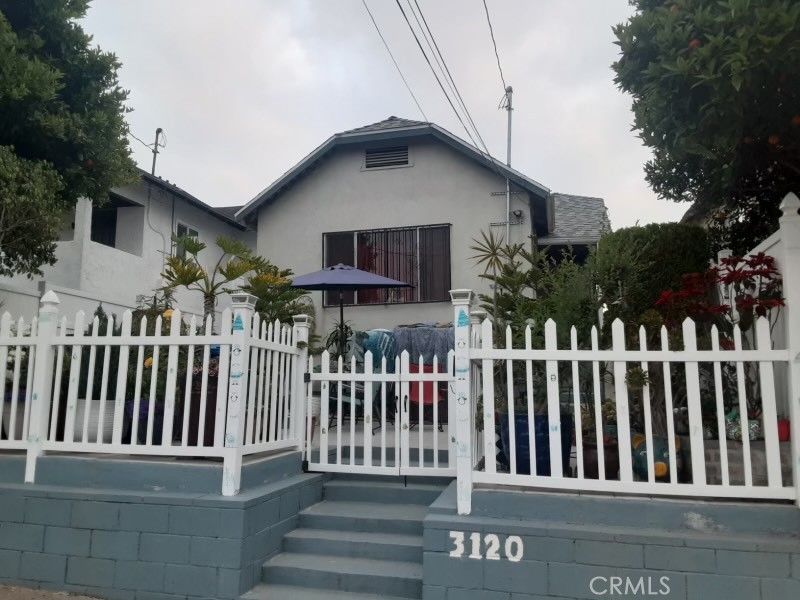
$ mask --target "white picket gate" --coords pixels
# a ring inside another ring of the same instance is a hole
[[[318,401],[320,407],[318,423],[310,416],[307,423],[306,450],[310,470],[391,475],[455,476],[455,465],[450,420],[454,397],[453,350],[448,355],[447,365],[440,365],[436,356],[428,373],[420,355],[414,369],[407,351],[391,361],[382,356],[380,366],[375,368],[373,354],[367,350],[362,364],[353,357],[347,369],[341,356],[333,365],[328,352],[323,353],[318,362],[311,356],[308,367],[307,415],[312,415],[312,405]]]

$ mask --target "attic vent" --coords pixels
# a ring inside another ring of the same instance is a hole
[[[374,168],[379,168],[397,166],[405,166],[409,164],[408,151],[408,146],[384,148],[366,150],[365,155],[365,168],[369,169]]]

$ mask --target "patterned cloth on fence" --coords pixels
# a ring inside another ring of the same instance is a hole
[[[450,327],[421,327],[399,327],[392,330],[398,353],[407,350],[410,356],[410,362],[416,363],[421,355],[425,364],[432,364],[434,355],[438,358],[439,365],[446,366],[448,352],[454,348],[454,329]]]
[[[387,372],[394,373],[395,361],[397,353],[394,337],[389,332],[378,330],[363,332],[354,332],[352,339],[351,350],[347,357],[348,362],[355,356],[356,362],[360,365],[364,363],[364,357],[367,351],[371,351],[373,358],[373,372],[380,372],[381,368],[381,359],[386,356],[387,364]]]

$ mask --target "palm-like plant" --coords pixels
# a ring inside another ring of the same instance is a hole
[[[184,251],[184,256],[174,255],[167,257],[165,270],[161,275],[166,283],[161,290],[171,291],[179,287],[200,292],[203,296],[204,324],[211,316],[213,329],[214,316],[217,298],[220,293],[234,291],[225,286],[249,273],[264,267],[268,261],[254,254],[243,242],[219,236],[214,243],[223,252],[214,266],[209,269],[202,267],[198,254],[207,248],[206,244],[191,236],[173,236],[173,241],[176,246]]]

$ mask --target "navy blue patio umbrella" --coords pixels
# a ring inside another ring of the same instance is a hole
[[[313,291],[338,291],[340,308],[340,334],[344,331],[343,304],[343,292],[373,289],[414,287],[410,284],[365,271],[343,264],[339,264],[311,273],[292,278],[292,287]],[[340,339],[339,351],[341,355],[342,348]]]

